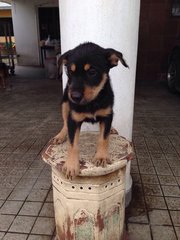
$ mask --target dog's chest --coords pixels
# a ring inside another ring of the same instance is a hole
[[[99,117],[105,117],[111,114],[112,112],[112,108],[110,107],[109,107],[102,109],[98,110],[93,113],[84,113],[82,112],[80,113],[73,110],[72,110],[71,114],[73,119],[77,122],[81,122],[85,121],[90,122],[94,122],[98,121]]]

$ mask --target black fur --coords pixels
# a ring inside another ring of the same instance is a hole
[[[74,136],[75,138],[75,133],[78,128],[80,129],[81,125],[81,123],[78,123],[71,118],[71,114],[70,116],[69,114],[67,123],[68,127],[68,134],[70,143],[73,144]]]

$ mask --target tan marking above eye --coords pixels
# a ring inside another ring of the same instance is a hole
[[[91,65],[89,64],[85,64],[84,66],[84,70],[87,71],[90,69]]]
[[[71,64],[70,68],[72,72],[75,72],[76,70],[76,65],[75,64]]]

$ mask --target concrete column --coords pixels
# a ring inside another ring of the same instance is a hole
[[[125,137],[131,141],[132,137],[133,110],[134,104],[135,75],[136,71],[137,48],[138,42],[139,15],[140,9],[140,0],[85,0],[59,0],[60,14],[61,41],[62,53],[86,41],[91,41],[105,48],[113,48],[122,52],[129,66],[129,69],[124,68],[120,63],[118,67],[111,69],[110,75],[115,95],[115,99],[113,127],[117,129],[120,135]],[[126,192],[127,196],[126,203],[129,203],[131,196],[131,192],[132,180],[130,174],[130,161],[127,166],[126,179]],[[66,78],[63,83],[66,84]]]
[[[18,59],[18,64],[21,65],[39,65],[40,60],[39,57],[39,43],[37,27],[38,26],[37,21],[36,14],[36,10],[35,6],[34,1],[16,0],[12,1],[12,11],[13,25],[16,44],[16,48],[17,52],[20,56]]]

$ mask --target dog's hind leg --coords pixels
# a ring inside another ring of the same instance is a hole
[[[111,126],[112,118],[112,114],[108,115],[110,116],[105,117],[103,121],[100,122],[100,131],[97,146],[97,150],[94,158],[92,161],[96,166],[100,166],[104,167],[108,164],[111,164],[111,161],[109,157],[108,147],[109,145],[109,137]]]
[[[63,127],[61,131],[53,138],[53,143],[55,144],[59,144],[63,143],[66,139],[68,130],[67,123],[68,116],[69,114],[69,103],[67,102],[63,102],[62,105],[62,113],[63,123]]]

